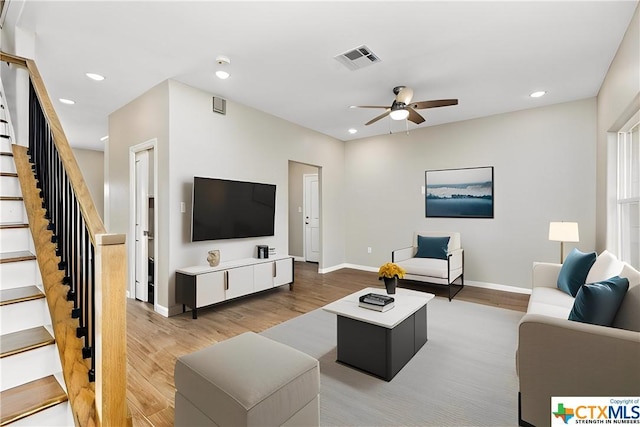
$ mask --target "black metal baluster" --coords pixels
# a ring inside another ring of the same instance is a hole
[[[91,294],[90,297],[90,304],[88,304],[90,315],[90,323],[92,332],[91,335],[91,368],[89,371],[89,381],[94,383],[95,379],[95,313],[96,309],[95,302],[95,253],[93,244],[90,245],[91,269],[90,273],[91,278],[90,282],[91,284],[89,288]]]
[[[61,158],[57,150],[51,129],[36,95],[34,87],[30,84],[29,99],[29,142],[28,153],[31,158],[32,168],[43,199],[42,206],[46,211],[46,217],[50,221],[49,228],[55,233],[52,242],[56,244],[56,253],[60,258],[59,269],[65,272],[64,283],[69,285],[68,300],[73,301],[72,317],[78,318],[77,336],[84,339],[82,350],[83,358],[91,358],[91,368],[89,372],[89,380],[95,382],[95,250],[84,217]]]

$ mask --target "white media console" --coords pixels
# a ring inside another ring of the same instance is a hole
[[[293,272],[293,257],[286,255],[271,255],[267,259],[250,258],[235,260],[222,263],[215,267],[205,266],[193,266],[176,270],[176,302],[183,305],[183,313],[187,307],[192,308],[192,318],[197,319],[197,309],[272,288],[288,284],[292,288],[294,279]]]

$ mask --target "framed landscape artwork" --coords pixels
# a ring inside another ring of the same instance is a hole
[[[425,216],[431,218],[439,217],[444,218],[494,218],[493,167],[479,167],[475,168],[437,170],[429,170],[425,172]]]

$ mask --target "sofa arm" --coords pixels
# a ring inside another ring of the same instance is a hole
[[[532,287],[557,287],[557,281],[558,277],[562,264],[538,262],[533,262],[532,279]]]
[[[461,248],[449,252],[449,254],[448,254],[450,262],[450,270],[452,271],[458,269],[462,269],[463,267],[463,260],[464,250]]]
[[[416,252],[416,248],[412,247],[408,247],[406,248],[398,249],[392,251],[392,262],[398,262],[406,260],[411,258],[414,257],[414,256]]]
[[[529,424],[540,426],[549,424],[551,396],[640,396],[640,370],[636,367],[640,356],[640,332],[631,331],[571,321],[542,315],[526,314],[519,324],[519,339],[517,357],[517,365],[521,403],[521,419]]]

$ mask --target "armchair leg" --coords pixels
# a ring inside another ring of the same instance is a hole
[[[448,286],[449,290],[449,301],[451,301],[464,287],[464,274],[462,274],[458,277],[461,279],[461,284],[455,286],[460,286],[459,287],[452,295],[451,288],[455,284],[455,279],[454,282],[450,282]]]
[[[451,282],[450,275],[451,270],[450,265],[450,264],[451,254],[447,259],[447,269],[448,273],[447,278],[448,288],[449,298],[449,302],[457,295],[464,286],[464,273],[457,277],[461,278],[461,283],[460,288],[458,288],[456,292],[452,295],[451,290],[451,288],[454,283],[453,282],[458,279],[456,278],[452,281]],[[463,266],[464,264],[464,257],[463,259]]]

